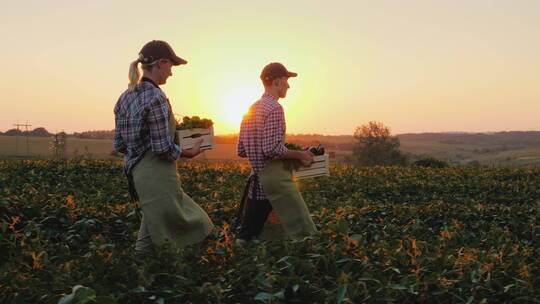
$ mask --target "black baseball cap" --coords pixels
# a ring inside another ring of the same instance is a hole
[[[276,79],[282,77],[294,77],[298,76],[298,74],[293,72],[288,71],[284,66],[283,64],[277,62],[273,62],[265,66],[262,71],[260,76],[263,81],[266,80],[271,80]]]
[[[167,42],[160,40],[152,40],[144,45],[139,53],[139,57],[140,61],[144,64],[149,64],[157,60],[162,59],[168,59],[172,61],[174,65],[187,64],[187,61],[177,56],[171,47]]]

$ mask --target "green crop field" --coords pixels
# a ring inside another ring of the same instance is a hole
[[[333,167],[330,176],[297,182],[320,232],[292,240],[256,241],[244,249],[234,248],[231,227],[249,169],[243,164],[222,164],[180,163],[178,169],[185,191],[206,210],[216,225],[216,229],[204,243],[180,249],[163,246],[152,258],[138,258],[134,253],[133,246],[139,222],[128,199],[121,163],[102,161],[0,161],[0,303],[132,303],[539,303],[540,297],[540,169],[452,168],[445,169],[384,167],[365,168]]]

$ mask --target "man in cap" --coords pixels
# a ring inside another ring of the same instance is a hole
[[[285,98],[290,87],[288,81],[289,77],[296,77],[297,73],[290,72],[280,63],[274,62],[265,66],[260,76],[265,91],[261,98],[253,104],[243,118],[237,148],[238,156],[247,158],[252,168],[252,174],[248,181],[237,219],[237,224],[241,222],[236,244],[241,245],[260,235],[270,212],[275,210],[286,234],[290,236],[312,232],[316,230],[306,205],[292,180],[292,173],[283,165],[283,160],[296,160],[306,167],[313,162],[313,154],[308,151],[302,151],[288,150],[284,144],[286,126],[283,108],[277,101],[281,98]]]

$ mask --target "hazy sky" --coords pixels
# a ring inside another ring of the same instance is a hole
[[[356,126],[374,119],[390,126],[394,133],[456,131],[540,130],[540,1],[474,0],[445,1],[427,0],[392,1],[388,0],[366,1],[203,1],[67,1],[2,1],[0,5],[0,63],[2,70],[0,77],[0,131],[7,131],[15,122],[29,122],[33,128],[41,126],[51,131],[76,131],[114,129],[113,107],[119,95],[126,89],[129,62],[135,60],[142,45],[153,38],[169,41],[179,56],[189,60],[188,65],[174,68],[173,75],[162,88],[170,99],[175,113],[182,115],[196,115],[214,119],[217,134],[238,132],[240,117],[262,92],[259,75],[263,66],[270,61],[280,61],[290,70],[299,73],[299,77],[290,80],[291,88],[286,99],[281,101],[285,108],[288,133],[352,134]]]

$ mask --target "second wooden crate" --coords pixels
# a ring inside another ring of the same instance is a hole
[[[330,176],[329,167],[329,158],[328,154],[323,154],[325,155],[314,156],[314,162],[308,167],[301,167],[293,171],[293,178],[298,179],[308,178],[320,176]]]

